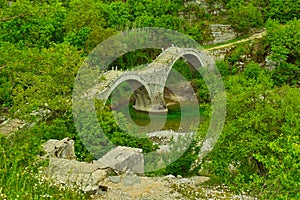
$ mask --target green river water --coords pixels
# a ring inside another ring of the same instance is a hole
[[[188,131],[198,125],[201,121],[205,120],[205,117],[201,115],[201,111],[200,111],[198,106],[193,103],[187,102],[182,102],[179,104],[175,104],[168,106],[168,114],[151,114],[144,112],[138,111],[133,108],[131,104],[129,107],[130,116],[124,116],[128,119],[131,118],[133,122],[141,128],[145,127],[147,132],[150,132],[162,130],[172,130],[180,132],[184,132]],[[151,123],[150,115],[154,117],[155,121],[162,122],[166,120],[163,126],[157,126],[157,123]],[[117,108],[118,112],[126,113],[127,105],[122,105]]]

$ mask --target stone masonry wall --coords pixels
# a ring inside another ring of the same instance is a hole
[[[211,28],[212,35],[214,39],[215,40],[211,41],[211,44],[215,44],[225,42],[232,39],[236,38],[236,34],[233,30],[231,26],[231,25],[216,24],[212,24],[211,26],[210,24],[210,30]]]

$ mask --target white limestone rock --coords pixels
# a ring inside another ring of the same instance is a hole
[[[46,156],[59,158],[70,159],[76,159],[74,147],[74,141],[69,138],[65,138],[61,140],[49,139],[43,146],[43,147],[47,154],[46,155]]]
[[[97,161],[105,164],[119,173],[125,173],[126,171],[130,171],[134,173],[134,174],[138,174],[142,175],[144,172],[144,160],[142,152],[142,149],[127,147],[121,146],[117,147],[106,154],[101,158]]]

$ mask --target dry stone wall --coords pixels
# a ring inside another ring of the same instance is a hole
[[[216,44],[225,42],[236,38],[237,36],[237,35],[232,28],[231,25],[217,24],[211,24],[210,27],[214,40],[209,43],[212,44]]]

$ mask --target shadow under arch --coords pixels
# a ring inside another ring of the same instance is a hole
[[[144,93],[145,99],[137,98],[141,101],[147,101],[147,103],[151,103],[152,99],[151,98],[151,92],[146,82],[140,77],[135,75],[129,74],[123,74],[116,80],[111,83],[108,90],[106,90],[104,95],[103,96],[102,100],[103,100],[105,104],[106,102],[109,97],[118,86],[125,82],[129,83],[130,86],[133,91],[139,90],[140,91]],[[137,102],[137,104],[144,104],[144,102]],[[114,97],[116,99],[118,98],[115,94]]]
[[[164,125],[166,120],[158,120],[154,114],[149,113],[149,124],[142,126],[137,125],[135,121],[131,118],[130,110],[131,104],[134,109],[138,111],[145,108],[149,107],[152,103],[153,99],[153,96],[150,89],[148,84],[140,77],[136,75],[124,73],[121,76],[111,83],[109,88],[102,97],[103,103],[105,104],[109,98],[111,102],[120,102],[123,108],[127,108],[120,110],[117,105],[113,110],[114,110],[113,114],[117,124],[124,132],[133,133],[138,135],[133,135],[141,138],[146,137],[145,134],[137,134],[139,132],[146,133],[149,128],[155,124],[157,127],[162,128]],[[126,118],[126,121],[122,120],[117,114],[121,112]],[[126,84],[126,87],[122,87],[123,84]],[[132,96],[134,101],[132,105]]]

